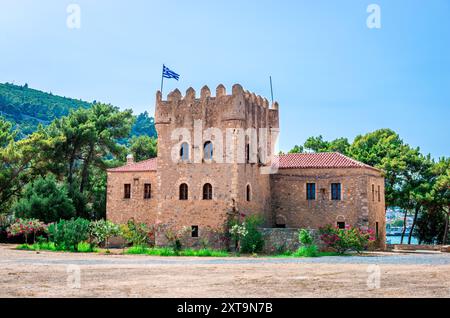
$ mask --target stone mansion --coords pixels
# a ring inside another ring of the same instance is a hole
[[[124,224],[130,219],[151,224],[164,224],[176,229],[186,226],[192,230],[189,235],[194,242],[213,229],[223,229],[231,211],[247,215],[258,214],[262,216],[267,228],[306,228],[315,229],[328,224],[344,227],[350,225],[373,230],[384,247],[385,239],[385,213],[384,178],[380,170],[349,158],[339,153],[311,153],[274,155],[274,138],[263,136],[262,129],[276,132],[279,128],[279,106],[276,102],[270,105],[266,99],[244,90],[241,85],[236,84],[228,95],[224,86],[219,84],[214,97],[206,86],[201,89],[200,96],[190,87],[183,97],[179,90],[172,91],[164,101],[160,91],[156,95],[155,122],[158,135],[158,158],[135,163],[130,155],[125,166],[107,170],[107,219]],[[161,235],[157,235],[156,243],[162,245],[164,240]]]

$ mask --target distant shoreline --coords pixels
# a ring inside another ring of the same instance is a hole
[[[386,239],[386,243],[389,244],[400,244],[401,240],[401,235],[398,235],[394,236],[387,236]],[[417,238],[413,236],[411,242],[412,245],[418,245],[418,243],[419,243]],[[403,244],[408,244],[408,235],[405,235],[404,237]]]

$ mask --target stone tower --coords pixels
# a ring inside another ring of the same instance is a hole
[[[200,236],[207,231],[222,229],[227,220],[227,215],[232,211],[248,214],[255,213],[263,215],[268,224],[272,223],[270,195],[270,177],[262,170],[271,165],[270,160],[273,144],[271,132],[279,129],[278,103],[274,103],[270,108],[268,100],[244,90],[240,84],[233,85],[232,94],[227,94],[224,85],[218,85],[214,98],[207,86],[203,87],[198,98],[194,89],[189,88],[184,97],[178,89],[168,95],[167,100],[163,100],[161,92],[157,92],[155,114],[155,124],[158,134],[158,159],[157,179],[158,195],[157,220],[163,224],[172,224],[174,228],[187,227],[197,227]]]

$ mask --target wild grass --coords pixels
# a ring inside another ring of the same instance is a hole
[[[228,257],[229,253],[225,251],[219,250],[205,249],[195,250],[191,249],[187,249],[180,252],[181,256],[185,256],[202,257]]]
[[[206,249],[185,249],[180,251],[176,251],[172,248],[152,248],[145,246],[134,246],[125,250],[125,254],[132,255],[143,255],[169,257],[221,257],[240,256],[240,255],[221,250]],[[91,253],[97,253],[101,250],[92,247],[89,243],[83,242],[78,244],[78,250],[61,248],[57,248],[53,242],[40,242],[39,243],[29,244],[22,244],[17,247],[18,250],[39,251],[66,252]],[[351,256],[347,254],[343,255],[333,252],[319,252],[316,246],[310,246],[308,247],[301,247],[296,251],[287,251],[274,255],[258,255],[261,257],[286,258],[303,258],[314,257],[337,256]]]
[[[319,253],[318,247],[315,245],[311,245],[309,246],[304,246],[300,247],[297,251],[296,250],[293,254],[294,257],[318,257]]]
[[[90,253],[97,252],[97,249],[92,247],[89,243],[85,242],[78,243],[77,250],[75,250],[72,248],[56,247],[54,243],[52,242],[36,242],[38,243],[30,244],[23,244],[18,246],[17,248],[18,250],[41,251],[64,252]]]
[[[274,255],[271,257],[282,258],[308,258],[315,257],[336,256],[350,256],[348,255],[343,255],[336,252],[323,252],[318,250],[317,246],[313,245],[311,246],[304,246],[300,247],[297,251],[286,251],[282,253]]]
[[[174,249],[170,248],[152,248],[140,246],[133,246],[126,250],[126,254],[140,255],[163,256],[171,256],[194,257],[228,257],[229,253],[225,251],[206,249],[194,250],[196,249],[187,249],[179,251],[175,251]]]

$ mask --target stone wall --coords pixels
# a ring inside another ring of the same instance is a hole
[[[155,224],[157,213],[157,199],[156,172],[150,171],[145,172],[108,172],[107,185],[107,219],[115,223],[121,224],[125,224],[128,220],[133,219],[137,222],[141,222],[149,224]],[[144,184],[151,183],[152,195],[150,199],[144,199]],[[124,184],[131,184],[131,199],[124,199]]]
[[[177,89],[168,95],[167,100],[163,100],[160,92],[157,93],[156,101],[155,124],[158,134],[158,161],[157,178],[158,194],[157,217],[158,221],[178,229],[185,226],[198,226],[200,234],[205,229],[222,229],[227,220],[229,211],[236,211],[247,214],[260,214],[268,218],[271,210],[269,176],[260,174],[260,165],[256,163],[238,161],[238,154],[245,156],[247,137],[241,140],[239,133],[250,128],[269,128],[278,127],[278,104],[270,108],[267,100],[246,91],[239,85],[234,85],[231,94],[227,94],[224,85],[219,85],[213,98],[208,87],[203,87],[199,97],[191,87],[184,96]],[[214,151],[212,161],[203,157],[203,146],[206,141],[211,141]],[[184,183],[188,185],[189,197],[186,201],[179,200],[179,186]],[[206,183],[211,184],[213,191],[212,200],[203,200],[202,191]],[[188,144],[188,155],[187,161],[177,157],[183,142]],[[230,150],[227,138],[231,138],[231,144],[236,150],[231,154],[233,161],[229,161]],[[246,186],[251,186],[252,197],[249,202],[246,198]],[[270,137],[265,148],[270,149]],[[162,245],[163,237],[159,241]]]
[[[285,251],[296,251],[300,247],[299,238],[299,233],[300,229],[294,228],[261,228],[260,230],[262,235],[265,242],[263,252],[269,254],[274,254],[281,253]],[[310,233],[314,240],[314,244],[321,248],[323,244],[321,243],[318,232],[317,230],[313,230],[309,229]]]
[[[450,252],[450,246],[440,245],[417,245],[397,244],[390,245],[392,244],[386,246],[388,250],[401,251],[433,251]]]
[[[287,229],[265,228],[260,229],[265,243],[264,246],[263,252],[269,254],[273,254],[280,253],[286,251],[293,251],[299,248],[298,234],[299,230],[297,229]]]
[[[288,228],[308,228],[317,229],[328,224],[335,225],[339,222],[343,222],[347,225],[371,229],[375,232],[378,224],[378,234],[381,243],[385,241],[385,220],[384,179],[380,172],[369,168],[353,168],[343,169],[281,169],[278,174],[271,176],[272,209],[276,224],[284,225]],[[331,183],[341,183],[341,200],[337,201],[331,200]],[[316,200],[307,200],[306,192],[307,183],[316,183]],[[378,193],[374,193],[374,201],[368,194],[373,184],[377,192],[380,185],[380,200],[378,200]]]
[[[107,219],[117,223],[125,223],[130,219],[151,224],[159,223],[178,230],[184,227],[198,226],[200,235],[223,229],[230,212],[262,215],[266,221],[265,228],[283,224],[289,228],[308,228],[315,229],[328,224],[335,225],[340,222],[359,227],[377,230],[381,242],[385,242],[385,218],[384,179],[378,170],[369,168],[327,169],[282,169],[275,175],[261,174],[263,166],[257,161],[237,162],[238,153],[245,154],[249,136],[240,137],[240,132],[256,128],[258,147],[266,150],[269,155],[271,151],[271,137],[261,144],[260,128],[279,129],[279,107],[276,102],[270,107],[266,99],[244,90],[240,85],[234,85],[231,94],[227,94],[224,85],[218,85],[214,98],[207,86],[203,87],[199,97],[191,87],[183,97],[179,90],[172,91],[164,101],[159,91],[156,97],[155,124],[158,134],[158,148],[157,171],[135,172],[108,172],[107,207]],[[267,245],[277,248],[285,237],[285,243],[295,249],[297,238],[296,230],[273,229],[267,237],[274,242]],[[215,156],[211,160],[203,158],[203,146],[205,141],[212,141]],[[341,201],[331,201],[331,183],[341,183]],[[306,200],[306,183],[316,183],[316,201]],[[230,131],[234,148],[241,150],[232,152],[233,162],[224,164],[230,156],[226,140]],[[203,186],[207,183],[212,185],[212,200],[203,200]],[[179,200],[179,190],[182,183],[188,184],[188,200]],[[143,199],[144,183],[152,183],[152,198],[148,200]],[[188,143],[188,159],[183,161],[179,157],[181,143]],[[127,182],[132,185],[132,198],[124,199],[124,186]],[[158,245],[164,244],[164,239],[160,234],[156,240]],[[248,185],[251,190],[251,199],[247,200],[246,191]],[[193,237],[193,245],[199,240]]]

